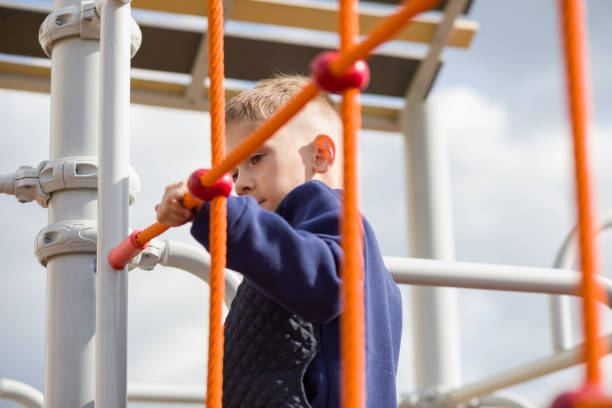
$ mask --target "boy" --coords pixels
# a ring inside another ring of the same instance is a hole
[[[243,274],[245,279],[238,290],[225,322],[223,408],[244,407],[340,407],[339,315],[341,311],[338,276],[342,257],[338,224],[341,211],[341,192],[332,189],[342,185],[341,134],[341,123],[334,106],[328,96],[322,94],[232,172],[237,196],[228,197],[227,267]],[[384,266],[373,231],[365,219],[363,227],[366,337],[366,394],[368,408],[397,408],[395,383],[401,332],[401,302],[399,290]],[[244,92],[229,102],[226,111],[228,152],[284,104],[308,82],[307,78],[296,76],[281,76],[260,82],[255,88]],[[157,212],[158,221],[175,227],[193,219],[192,235],[208,249],[209,203],[205,204],[196,216],[181,206],[180,199],[186,191],[185,182],[168,186]]]

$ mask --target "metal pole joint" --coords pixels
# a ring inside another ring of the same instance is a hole
[[[35,241],[35,254],[41,265],[46,266],[49,259],[55,256],[67,254],[83,253],[96,254],[97,235],[96,228],[96,220],[71,220],[69,221],[64,221],[49,225],[41,229],[38,234]]]
[[[85,1],[78,5],[72,5],[54,11],[47,16],[39,28],[39,42],[46,55],[51,57],[54,43],[62,38],[72,36],[77,36],[83,39],[100,40],[100,26],[101,22],[100,13],[100,5],[93,1]],[[139,26],[132,17],[131,22],[131,57],[134,56],[140,47],[142,40],[142,35]],[[129,3],[129,0],[121,0],[122,3]]]
[[[162,256],[162,252],[165,250],[166,246],[165,241],[160,241],[155,239],[150,241],[145,249],[140,252],[137,256],[132,259],[128,265],[128,270],[131,270],[137,267],[144,270],[153,270],[157,264],[159,264]]]
[[[43,167],[46,165],[47,161],[42,161],[37,167],[25,166],[20,166],[14,174],[14,193],[17,199],[20,203],[24,203],[32,201],[36,201],[41,207],[46,208],[50,197],[50,194],[44,191],[41,185],[39,176]]]
[[[454,406],[444,402],[448,399],[449,392],[451,391],[451,387],[442,385],[437,385],[409,394],[405,394],[399,399],[400,401],[399,408],[443,408],[447,407],[450,408]]]
[[[32,201],[38,202],[41,207],[47,208],[51,193],[61,190],[74,189],[97,189],[98,171],[98,159],[94,156],[76,156],[47,161],[42,161],[37,167],[25,166],[20,166],[14,174],[0,176],[0,193],[14,194],[20,203],[24,203]],[[140,191],[140,178],[134,169],[130,167],[129,181],[129,203],[133,204]]]

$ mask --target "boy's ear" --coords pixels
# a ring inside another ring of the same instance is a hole
[[[315,139],[313,143],[314,157],[314,169],[316,173],[324,173],[330,168],[334,161],[336,152],[336,148],[335,143],[331,137],[325,134],[319,134]]]

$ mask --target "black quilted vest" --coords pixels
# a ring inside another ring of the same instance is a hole
[[[257,408],[261,407],[310,408],[305,393],[302,380],[308,366],[319,350],[320,345],[318,327],[303,320],[269,299],[245,279],[238,289],[225,322],[225,339],[223,365],[223,408]]]

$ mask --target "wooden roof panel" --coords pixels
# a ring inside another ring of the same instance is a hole
[[[326,48],[229,36],[225,36],[225,74],[227,78],[255,81],[269,77],[277,73],[297,73],[307,75],[310,61]],[[147,26],[141,27],[143,34],[143,45],[132,61],[132,66],[138,68],[188,74],[190,72],[197,45],[202,38],[202,34]],[[411,78],[420,63],[419,59],[403,58],[381,55],[374,55],[368,60],[372,73],[372,80],[366,92],[376,94],[401,97],[405,94]]]
[[[132,103],[174,108],[205,111],[209,111],[208,88],[203,90],[202,98],[195,103],[186,100],[184,96],[188,86],[184,84],[137,78],[132,77],[131,82],[131,97]],[[26,62],[16,63],[0,61],[0,88],[23,90],[46,93],[50,92],[50,67],[30,65]],[[362,101],[362,123],[364,128],[387,131],[399,131],[398,118],[398,107],[385,107],[374,105],[369,105],[366,101]],[[226,89],[226,100],[239,93],[238,89]]]
[[[138,68],[177,73],[190,73],[199,44],[202,38],[202,33],[187,31],[183,31],[147,26],[141,24],[142,40],[141,47],[132,60],[132,67]]]
[[[38,12],[11,8],[0,6],[0,53],[44,58],[47,57],[39,44],[38,37],[39,28],[48,14]]]
[[[327,48],[267,40],[229,36],[225,37],[226,77],[235,79],[256,81],[280,72],[306,74],[311,60]],[[140,24],[143,37],[141,48],[132,61],[132,67],[157,71],[190,74],[198,47],[203,37],[203,33],[150,26]],[[41,12],[0,7],[0,53],[34,57],[45,57],[37,38],[38,27],[47,15]],[[420,60],[414,58],[374,55],[368,60],[372,73],[372,80],[366,92],[374,94],[403,97]]]
[[[324,48],[291,44],[277,43],[266,41],[229,37],[225,39],[226,51],[226,75],[231,78],[255,81],[269,77],[276,73],[294,73],[307,75],[309,65],[314,57],[325,50]],[[374,55],[368,61],[371,71],[371,81],[365,92],[375,94],[403,97],[412,76],[419,64],[419,60],[378,55]],[[242,62],[249,61],[248,65]]]
[[[187,14],[205,16],[207,13],[207,6],[206,2],[199,0],[182,0],[178,1],[156,0],[132,0],[132,7],[149,10],[182,14]],[[369,2],[396,5],[402,2],[404,0],[366,0]],[[472,6],[473,0],[470,0],[463,12],[463,14],[467,14]],[[448,2],[448,1],[444,1],[436,8],[442,11]],[[337,2],[331,1],[326,2],[320,2],[323,3],[334,4]]]
[[[371,2],[387,4],[398,4],[402,2],[404,0],[366,0],[370,2]],[[462,14],[468,14],[473,2],[473,0],[469,0],[465,8],[462,12]],[[441,3],[440,4],[436,9],[439,10],[443,10],[446,6],[446,5],[450,0],[449,1],[445,1]]]

